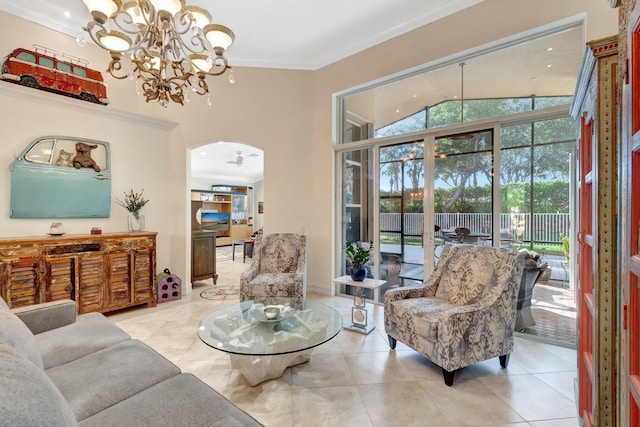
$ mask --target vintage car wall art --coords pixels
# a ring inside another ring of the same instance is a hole
[[[10,218],[106,218],[110,216],[111,194],[110,143],[66,136],[44,136],[32,141],[10,166],[11,179]]]
[[[20,84],[25,86],[57,93],[104,105],[109,103],[103,78],[100,72],[87,67],[87,62],[78,58],[73,57],[36,45],[34,50],[19,48],[14,50],[3,59],[0,78],[4,80]]]

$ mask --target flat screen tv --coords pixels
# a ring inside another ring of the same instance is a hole
[[[225,232],[230,230],[230,213],[221,212],[217,212],[202,210],[201,213],[201,225],[203,230],[216,231],[221,232]]]

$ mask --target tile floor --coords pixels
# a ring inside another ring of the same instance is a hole
[[[464,369],[457,374],[452,388],[444,385],[440,369],[414,351],[399,343],[395,352],[389,349],[383,325],[383,307],[369,307],[376,329],[368,336],[344,330],[333,340],[317,348],[308,363],[287,369],[281,378],[251,388],[239,373],[231,368],[228,356],[203,344],[196,336],[196,328],[201,318],[218,308],[238,301],[233,299],[217,301],[203,299],[198,294],[209,285],[203,282],[181,300],[163,303],[154,308],[137,308],[116,313],[108,316],[132,336],[145,342],[175,363],[184,371],[193,373],[267,426],[359,426],[433,426],[437,427],[470,426],[495,426],[578,427],[573,386],[576,375],[576,350],[541,343],[518,337],[507,369],[501,369],[497,358]],[[234,283],[248,263],[225,261],[218,263],[219,284]],[[309,294],[310,298],[335,307],[346,319],[350,318],[351,299]]]

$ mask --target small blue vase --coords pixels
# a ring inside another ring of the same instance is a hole
[[[351,277],[353,281],[362,281],[365,279],[366,275],[366,269],[364,268],[352,268],[351,273]]]

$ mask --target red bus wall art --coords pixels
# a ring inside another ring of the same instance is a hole
[[[94,103],[105,105],[109,103],[103,78],[100,72],[86,67],[87,62],[40,46],[34,45],[35,50],[20,48],[15,49],[3,59],[0,79],[20,84],[25,86],[57,93]]]

